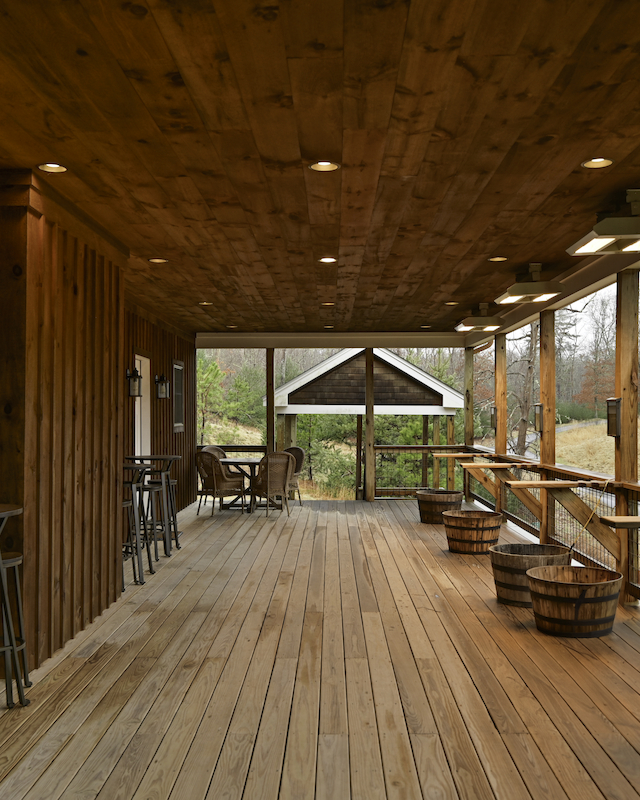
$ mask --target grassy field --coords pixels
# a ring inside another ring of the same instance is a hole
[[[578,424],[573,428],[557,432],[556,437],[556,463],[568,466],[573,466],[612,476],[615,470],[615,439],[606,435],[606,424],[598,424],[582,425]]]

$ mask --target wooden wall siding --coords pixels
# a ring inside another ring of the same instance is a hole
[[[151,450],[158,454],[177,454],[183,458],[173,466],[172,476],[177,478],[177,503],[179,510],[196,500],[197,482],[195,463],[196,441],[196,401],[195,394],[196,378],[195,343],[193,337],[181,337],[176,332],[167,330],[159,323],[146,318],[127,307],[125,311],[124,333],[125,339],[125,363],[123,367],[123,384],[126,367],[133,369],[135,352],[150,358],[152,387],[143,387],[143,391],[151,391]],[[185,423],[183,432],[173,433],[173,384],[170,400],[157,400],[155,394],[154,375],[164,373],[172,382],[172,367],[174,359],[184,363],[184,395]],[[125,405],[125,444],[126,454],[134,453],[134,400],[127,395]]]
[[[293,404],[358,404],[365,405],[365,354],[361,353],[307,385],[292,393],[288,401]],[[374,392],[376,405],[442,405],[442,395],[417,382],[376,357],[374,361]]]
[[[92,233],[27,183],[20,187],[1,187],[1,202],[13,205],[2,218],[0,240],[13,243],[15,259],[11,273],[20,280],[7,281],[3,263],[3,306],[11,309],[12,338],[8,341],[12,360],[24,375],[10,436],[1,428],[2,452],[0,502],[18,502],[24,506],[24,515],[9,529],[1,547],[23,551],[25,612],[31,664],[41,663],[109,606],[120,595],[121,492],[120,465],[122,461],[122,343],[120,317],[123,304],[123,286],[120,266],[127,258]]]

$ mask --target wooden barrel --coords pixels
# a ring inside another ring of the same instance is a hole
[[[593,638],[605,635],[612,630],[623,577],[621,573],[601,568],[562,566],[540,566],[527,571],[536,625],[539,630],[550,635],[577,638]]]
[[[527,571],[533,567],[549,565],[570,565],[570,549],[560,545],[532,544],[510,544],[494,545],[489,548],[498,602],[523,607],[532,607]]]
[[[460,509],[463,498],[463,493],[458,491],[452,491],[445,489],[426,488],[416,491],[416,497],[419,505],[420,519],[422,523],[437,524],[443,524],[442,512],[450,510]]]
[[[487,553],[490,546],[498,542],[499,534],[502,521],[502,514],[498,512],[472,510],[468,511],[443,511],[443,518],[450,551],[458,553],[474,554]]]

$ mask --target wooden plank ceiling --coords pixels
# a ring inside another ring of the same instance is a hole
[[[185,331],[309,332],[333,325],[336,331],[412,331],[428,324],[435,331],[449,331],[482,302],[491,302],[535,261],[543,262],[543,278],[553,277],[576,265],[564,249],[591,229],[597,211],[610,209],[640,182],[640,109],[637,65],[640,18],[635,0],[529,0],[281,0],[66,0],[5,0],[0,25],[0,168],[32,168],[45,161],[61,161],[70,171],[45,179],[128,246],[132,255],[125,280],[129,298]],[[306,167],[318,159],[336,160],[343,168],[333,173],[315,173]],[[604,170],[583,170],[581,161],[603,155],[616,162]],[[317,258],[335,254],[338,264],[320,264]],[[150,265],[151,256],[166,257],[168,264]],[[493,255],[507,256],[503,265],[488,262]]]

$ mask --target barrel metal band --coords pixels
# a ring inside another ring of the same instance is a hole
[[[495,585],[499,587],[514,591],[524,592],[525,593],[529,593],[529,589],[528,586],[524,586],[510,583],[502,582],[494,579]]]
[[[481,539],[481,540],[465,538],[456,538],[452,537],[447,534],[448,540],[452,542],[462,542],[468,544],[492,544],[497,542],[499,538],[489,540],[487,539]]]
[[[578,602],[581,604],[591,604],[617,600],[620,592],[610,595],[591,598],[581,598],[569,597],[553,596],[535,591],[536,590],[530,589],[532,597],[537,597],[547,601],[563,603],[570,603],[574,604]]]
[[[595,626],[613,622],[615,618],[615,614],[611,616],[587,620],[563,619],[545,616],[534,611],[534,617],[538,620],[555,624],[573,627],[576,626]]]

